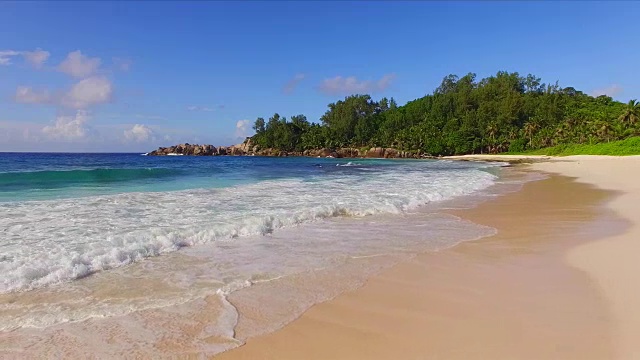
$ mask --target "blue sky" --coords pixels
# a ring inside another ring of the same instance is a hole
[[[502,70],[533,73],[547,82],[556,82],[594,94],[605,93],[623,101],[640,97],[640,49],[637,44],[640,3],[557,2],[327,2],[102,2],[0,3],[0,151],[147,151],[159,146],[185,142],[230,145],[251,134],[251,125],[257,116],[267,118],[275,112],[288,117],[301,113],[316,122],[329,104],[353,92],[370,93],[375,98],[394,97],[400,104],[432,92],[446,74],[476,72],[480,78]]]

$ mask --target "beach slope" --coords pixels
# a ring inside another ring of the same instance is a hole
[[[475,209],[453,211],[455,215],[498,229],[497,235],[474,242],[468,242],[438,253],[426,253],[371,278],[364,287],[312,308],[300,318],[277,332],[248,340],[247,345],[220,355],[226,359],[360,359],[457,359],[480,358],[507,359],[601,359],[608,358],[629,359],[640,358],[640,312],[640,291],[637,287],[640,265],[636,260],[639,253],[640,214],[635,208],[640,202],[640,187],[636,177],[640,171],[640,157],[578,157],[534,159],[541,162],[526,166],[533,170],[554,174],[551,178],[526,184],[521,191],[488,202]]]
[[[532,164],[533,169],[574,177],[580,182],[596,185],[598,188],[619,191],[619,195],[606,205],[629,222],[630,226],[623,234],[588,243],[571,250],[567,257],[569,263],[589,274],[595,281],[610,307],[613,318],[613,338],[616,357],[620,359],[640,359],[640,299],[640,243],[640,160],[640,156],[617,157],[580,155],[558,158],[551,162]]]

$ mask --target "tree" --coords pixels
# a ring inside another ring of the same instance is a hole
[[[524,127],[523,129],[525,134],[528,138],[529,140],[528,145],[531,149],[533,146],[533,136],[538,128],[537,124],[531,121],[524,123]]]
[[[640,103],[635,99],[629,101],[624,111],[620,116],[619,119],[622,123],[626,123],[628,125],[632,125],[638,122],[640,115]]]
[[[383,112],[389,110],[389,102],[387,98],[385,97],[383,97],[379,102],[379,112]]]
[[[487,134],[489,138],[490,152],[492,152],[492,148],[496,145],[496,136],[498,132],[498,128],[496,123],[494,122],[490,122],[486,129],[486,134]]]
[[[394,98],[392,96],[389,103],[389,109],[393,110],[397,109],[397,104]]]
[[[541,92],[542,88],[544,85],[543,84],[541,88],[541,79],[529,74],[524,81],[525,91],[529,93],[536,93]]]
[[[601,138],[603,138],[607,140],[608,143],[610,140],[610,136],[612,131],[612,127],[610,123],[606,122],[596,122],[595,125],[596,134]]]
[[[436,94],[446,94],[452,92],[454,92],[456,88],[458,80],[459,79],[457,75],[450,74],[443,78],[441,84],[435,91]]]
[[[253,129],[259,134],[264,133],[265,129],[265,122],[264,118],[260,117],[258,118],[257,118],[253,126]]]
[[[276,113],[266,122],[259,117],[254,124],[256,145],[287,151],[301,151],[306,149],[371,146],[394,147],[403,150],[417,150],[434,155],[462,154],[480,152],[520,151],[563,143],[599,142],[636,135],[640,121],[640,104],[635,99],[625,105],[607,96],[592,97],[572,87],[561,87],[558,82],[546,84],[533,75],[522,76],[515,72],[502,71],[477,81],[473,72],[463,76],[448,75],[433,93],[399,106],[392,97],[375,101],[367,94],[355,94],[330,104],[318,123],[310,123],[304,115],[291,116],[290,121]]]
[[[297,132],[301,133],[307,130],[310,125],[305,115],[299,114],[301,115],[296,115],[291,117],[291,123],[296,131]]]
[[[344,100],[329,104],[329,109],[321,118],[322,123],[330,129],[333,135],[334,140],[341,146],[350,144],[356,135],[356,126],[361,121],[365,121],[373,115],[378,107],[377,103],[371,100],[370,95],[354,95],[346,97]]]

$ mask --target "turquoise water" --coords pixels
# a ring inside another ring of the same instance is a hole
[[[138,154],[92,154],[0,153],[0,201],[41,200],[142,191],[159,192],[203,188],[221,188],[269,180],[293,178],[315,181],[325,176],[331,176],[367,174],[371,171],[391,170],[395,167],[406,166],[410,161],[393,161],[369,159],[357,159],[358,166],[348,166],[349,161],[323,158],[220,157],[164,157],[142,156]]]
[[[238,248],[232,252],[228,246],[216,248],[216,254],[232,265],[224,270],[250,278],[259,272],[277,273],[289,257],[298,270],[343,254],[362,255],[373,249],[398,249],[392,234],[384,238],[347,241],[336,235],[317,235],[308,242],[296,242],[296,258],[285,248],[267,248],[255,244],[286,228],[298,228],[291,236],[303,233],[310,223],[322,223],[333,218],[361,218],[379,214],[400,215],[416,211],[420,206],[476,193],[494,184],[497,178],[495,165],[464,162],[421,160],[390,160],[311,158],[227,157],[151,157],[138,154],[26,154],[0,153],[0,293],[22,292],[73,281],[101,271],[107,271],[185,248],[201,249],[218,244],[232,244]],[[260,251],[261,267],[245,267],[243,255]],[[440,244],[449,241],[433,232],[429,241]],[[348,224],[343,232],[365,233]],[[315,247],[321,242],[327,251],[323,253]],[[241,267],[244,272],[233,272]]]
[[[145,329],[147,341],[174,336],[173,328],[157,322],[147,311],[164,310],[178,322],[184,321],[181,310],[200,314],[205,299],[218,298],[220,305],[208,311],[218,319],[203,326],[208,336],[229,340],[223,347],[201,349],[213,354],[240,343],[244,337],[271,331],[294,319],[312,305],[362,284],[370,274],[419,252],[438,250],[495,233],[493,229],[472,223],[437,210],[444,206],[494,194],[494,184],[505,182],[497,164],[425,160],[238,157],[150,157],[137,154],[26,154],[0,153],[0,331],[44,338],[48,332],[86,335],[85,343],[97,344],[113,335],[110,329]],[[243,308],[259,310],[258,322],[238,327],[238,319],[243,317]],[[91,319],[107,330],[79,331],[73,324]],[[92,350],[108,359],[116,343],[106,346],[98,345]],[[135,330],[129,342],[136,345],[142,342]],[[310,282],[325,279],[313,287]]]

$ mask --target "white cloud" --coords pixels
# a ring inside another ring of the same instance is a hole
[[[74,77],[83,78],[94,74],[99,68],[101,64],[101,59],[96,57],[94,58],[90,58],[82,54],[80,50],[68,53],[66,58],[58,67],[59,71],[60,71]]]
[[[52,126],[45,126],[42,130],[44,134],[48,135],[51,139],[66,140],[73,140],[85,138],[88,132],[86,124],[89,119],[89,115],[87,111],[83,110],[78,110],[74,116],[58,116]]]
[[[251,124],[250,120],[241,120],[237,121],[236,126],[235,137],[243,139],[249,136],[248,133]]]
[[[50,93],[47,89],[37,90],[27,86],[17,86],[16,93],[14,99],[17,103],[62,105],[69,108],[78,109],[84,109],[96,105],[109,102],[112,98],[113,90],[111,82],[106,77],[97,76],[84,79],[75,84],[65,93],[60,92]]]
[[[386,90],[395,78],[395,74],[387,74],[377,81],[363,80],[359,80],[354,76],[347,77],[337,76],[333,78],[323,80],[319,87],[319,90],[324,93],[332,95],[341,94],[357,94],[372,93]]]
[[[10,65],[12,64],[11,60],[12,57],[17,56],[21,54],[19,51],[9,50],[3,50],[1,51],[0,52],[0,65],[4,65],[5,66]]]
[[[107,78],[100,76],[92,77],[82,80],[74,85],[64,96],[62,100],[62,104],[67,107],[79,109],[108,102],[112,99],[112,93],[113,91],[111,82]]]
[[[49,124],[43,124],[39,122],[31,122],[26,119],[6,120],[0,119],[0,151],[50,151],[73,152],[105,152],[122,151],[129,152],[148,151],[151,144],[157,141],[163,142],[167,145],[186,142],[193,143],[196,137],[195,130],[182,127],[175,128],[158,126],[150,127],[153,132],[149,136],[148,141],[133,141],[141,137],[144,138],[147,125],[134,126],[134,123],[124,124],[104,124],[95,123],[91,113],[81,110],[73,114],[62,114],[67,116],[58,116]],[[217,144],[223,144],[223,138],[208,138],[203,142]],[[123,134],[124,130],[132,130],[131,141],[127,140]],[[230,143],[238,141],[228,139],[224,139]]]
[[[305,79],[306,75],[302,73],[298,73],[284,85],[283,90],[284,94],[289,94],[293,93],[293,92],[300,82]]]
[[[132,141],[139,142],[143,142],[154,139],[154,131],[150,128],[145,125],[139,124],[135,124],[132,128],[124,131],[124,135],[126,140]]]
[[[46,90],[35,90],[30,87],[24,86],[18,86],[16,92],[14,100],[19,103],[38,104],[47,104],[53,101],[51,94]]]
[[[616,84],[612,84],[609,86],[604,88],[596,89],[591,92],[591,95],[595,97],[602,95],[606,95],[612,97],[613,97],[619,94],[623,91],[623,89],[620,85]]]
[[[12,64],[12,58],[18,56],[22,56],[26,62],[27,62],[35,68],[39,69],[49,57],[50,53],[39,48],[33,51],[26,51],[4,50],[0,50],[0,66],[2,65],[7,66]]]
[[[50,52],[39,49],[32,51],[26,51],[22,53],[25,60],[35,68],[37,69],[41,68],[46,61],[47,61],[50,56]]]

